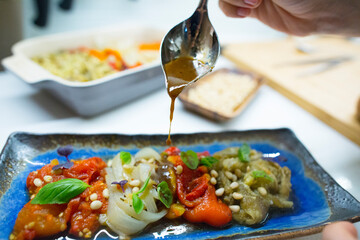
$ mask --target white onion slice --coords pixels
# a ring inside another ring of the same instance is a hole
[[[158,161],[162,160],[160,154],[153,149],[149,147],[145,147],[135,154],[135,160],[148,159],[153,158]]]

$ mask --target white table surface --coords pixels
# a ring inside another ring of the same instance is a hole
[[[116,133],[134,134],[143,133],[147,134],[158,133],[167,134],[169,121],[169,98],[164,88],[158,91],[113,110],[92,118],[85,119],[77,116],[56,100],[45,93],[32,88],[8,73],[0,73],[0,147],[2,148],[11,132],[24,131],[39,133]],[[172,130],[173,133],[214,132],[230,130],[238,130],[276,128],[290,128],[307,148],[318,162],[338,183],[355,197],[360,200],[360,147],[349,140],[298,106],[267,86],[263,86],[250,104],[240,116],[226,123],[215,123],[185,110],[180,101],[177,100]],[[129,1],[107,0],[106,4],[102,1],[77,1],[71,14],[55,11],[56,5],[51,6],[51,13],[48,27],[44,29],[35,28],[31,23],[34,13],[30,11],[31,5],[29,1],[24,1],[24,15],[25,37],[41,35],[63,31],[100,27],[110,22],[133,21],[141,20],[167,29],[189,16],[197,3],[193,0],[173,1],[154,0],[150,1]],[[237,41],[254,41],[281,37],[283,35],[266,27],[255,20],[237,20],[226,18],[217,7],[217,1],[209,1],[210,16],[222,43]],[[232,65],[222,58],[217,67]],[[314,235],[303,239],[319,239],[320,235]],[[359,231],[360,224],[356,224]]]

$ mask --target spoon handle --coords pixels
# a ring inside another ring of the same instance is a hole
[[[203,13],[207,12],[207,4],[208,0],[200,0],[199,4],[196,10],[196,11],[203,12]]]
[[[200,0],[199,4],[196,10],[197,11],[203,13],[207,13],[208,10],[207,7],[208,0]]]

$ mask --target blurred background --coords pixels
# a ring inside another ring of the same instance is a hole
[[[90,29],[129,23],[144,23],[158,27],[166,30],[183,20],[191,15],[198,3],[197,1],[189,0],[175,1],[177,0],[104,0],[100,1],[94,0],[85,0],[87,1],[75,0],[70,1],[58,0],[39,1],[33,0],[0,0],[0,59],[10,55],[10,48],[16,42],[22,39],[56,33],[69,31]],[[222,43],[239,40],[255,40],[267,38],[275,38],[284,35],[269,28],[256,20],[250,19],[243,19],[243,20],[227,18],[221,11],[218,6],[218,1],[212,0],[209,3],[210,18],[219,36]]]

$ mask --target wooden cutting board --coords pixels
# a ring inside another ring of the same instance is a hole
[[[356,107],[360,97],[360,45],[340,38],[330,37],[319,37],[317,38],[309,39],[305,42],[313,51],[306,53],[297,50],[298,43],[292,39],[286,39],[269,42],[247,43],[230,44],[225,47],[222,53],[226,57],[237,64],[239,68],[252,71],[261,75],[266,79],[267,84],[287,97],[356,143],[360,145],[360,123],[356,118]],[[347,60],[321,72],[315,72],[324,68],[324,62],[310,64],[310,62],[337,57],[347,59]]]

